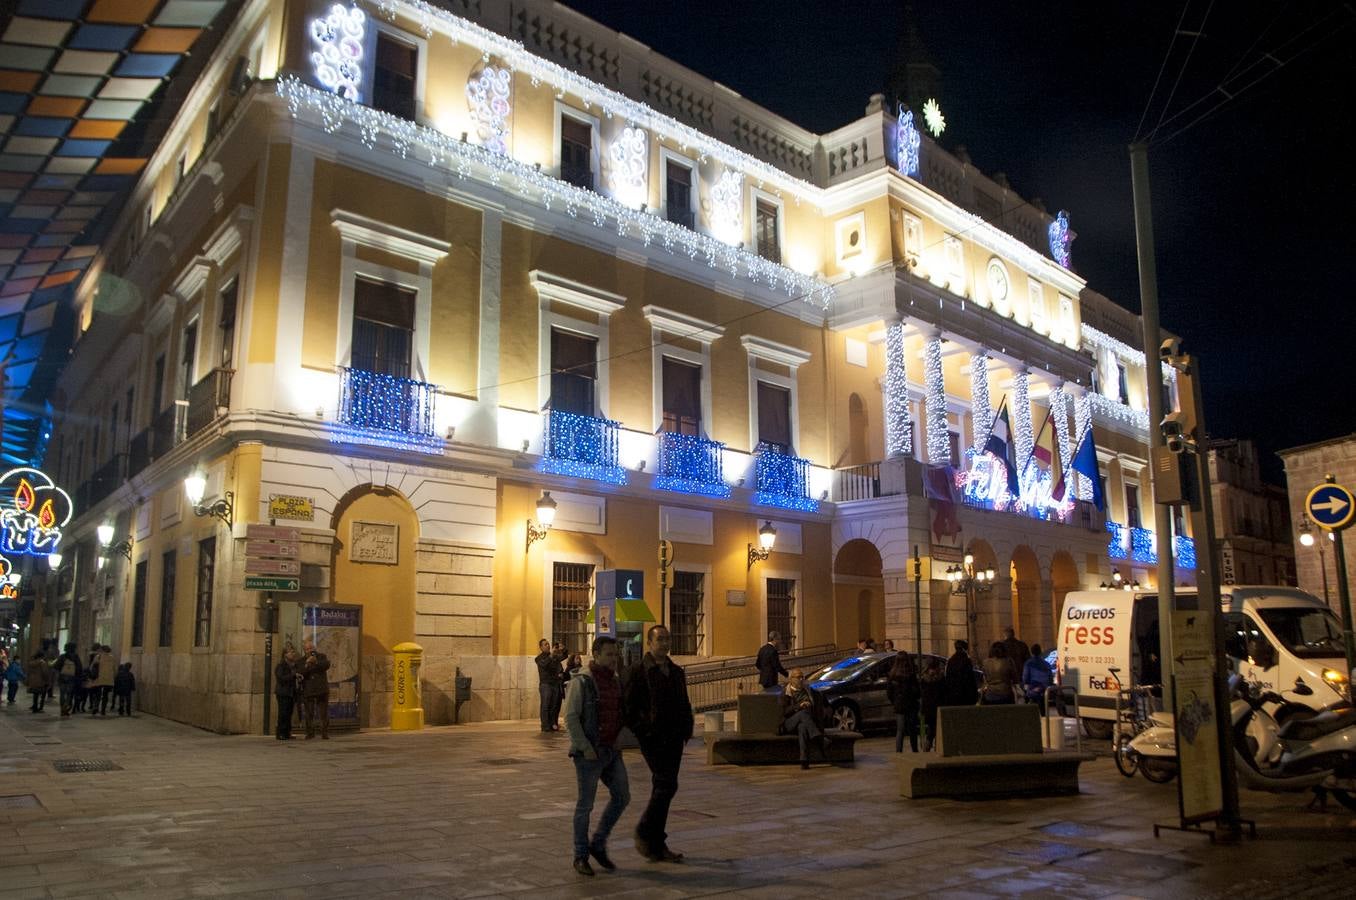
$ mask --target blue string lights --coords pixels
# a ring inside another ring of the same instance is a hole
[[[1174,548],[1175,564],[1177,568],[1194,570],[1197,566],[1196,550],[1193,538],[1177,534],[1174,538]]]
[[[1111,520],[1106,520],[1105,527],[1111,537],[1108,543],[1108,556],[1112,559],[1129,559],[1129,539],[1127,527]]]
[[[627,472],[618,464],[620,424],[615,421],[552,409],[545,412],[542,458],[537,468],[543,472],[606,482],[619,485],[627,484]]]
[[[756,489],[753,501],[758,504],[814,512],[818,510],[819,502],[809,496],[808,483],[808,461],[782,452],[776,445],[761,442],[755,450],[755,461]]]
[[[1131,558],[1136,562],[1147,564],[1156,564],[1158,560],[1156,549],[1154,545],[1154,534],[1149,529],[1137,528],[1131,528]]]
[[[723,466],[724,443],[690,435],[662,431],[657,433],[658,463],[654,486],[662,490],[724,498],[731,497],[731,487],[724,481]]]
[[[339,410],[331,442],[343,444],[365,444],[437,454],[442,452],[444,443],[434,431],[437,386],[409,379],[340,366]]]

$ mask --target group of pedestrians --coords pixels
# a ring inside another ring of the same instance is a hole
[[[293,739],[292,728],[298,699],[301,700],[307,740],[314,739],[318,733],[322,740],[329,740],[329,671],[331,664],[326,654],[319,651],[313,640],[305,639],[300,654],[290,643],[285,647],[281,658],[274,670],[274,692],[277,702],[276,739],[282,741]]]
[[[111,704],[118,716],[130,716],[132,712],[132,696],[137,687],[130,662],[119,664],[109,645],[93,644],[84,658],[74,642],[68,642],[59,656],[53,643],[33,653],[26,666],[17,658],[0,657],[0,683],[5,685],[4,699],[10,706],[15,703],[20,683],[24,685],[31,697],[30,713],[45,713],[47,700],[56,694],[62,718],[86,712],[91,716],[106,716]]]
[[[677,788],[683,750],[695,727],[684,671],[670,656],[671,637],[668,628],[656,624],[647,631],[645,656],[621,676],[619,672],[619,646],[616,638],[601,636],[593,640],[591,661],[571,674],[565,706],[565,727],[570,740],[569,754],[575,765],[578,792],[573,824],[573,867],[580,875],[594,876],[590,858],[607,871],[616,868],[607,851],[608,837],[630,801],[629,779],[618,741],[624,725],[634,733],[651,776],[651,795],[634,833],[635,850],[651,862],[680,862],[684,856],[668,847],[667,818]],[[590,820],[599,782],[608,788],[610,799],[590,836]],[[552,700],[543,681],[542,704]],[[548,643],[544,651],[548,658],[553,655]],[[549,730],[543,714],[543,730]]]

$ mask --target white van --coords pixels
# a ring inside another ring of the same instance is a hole
[[[1313,596],[1288,586],[1226,586],[1220,592],[1226,644],[1232,667],[1250,681],[1264,685],[1285,696],[1290,705],[1277,712],[1280,720],[1297,709],[1322,709],[1345,698],[1347,676],[1341,626],[1327,605]],[[1109,732],[1099,721],[1114,722],[1116,699],[1121,684],[1158,684],[1163,676],[1157,658],[1159,635],[1157,596],[1151,592],[1110,590],[1070,592],[1065,598],[1057,628],[1057,667],[1060,684],[1077,687],[1081,711],[1092,733]]]

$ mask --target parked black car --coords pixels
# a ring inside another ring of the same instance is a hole
[[[817,670],[807,677],[806,682],[825,702],[831,712],[834,726],[853,731],[894,727],[894,711],[887,694],[888,675],[896,654],[891,651],[851,656]],[[947,659],[933,654],[913,655],[920,672],[930,660],[937,659],[944,668]],[[977,684],[982,684],[982,670],[976,670]]]

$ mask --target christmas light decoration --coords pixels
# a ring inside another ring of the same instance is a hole
[[[0,497],[8,500],[0,511],[0,550],[9,553],[45,556],[58,551],[64,528],[69,522],[73,513],[73,505],[68,494],[56,485],[46,473],[32,467],[21,467],[10,470],[0,477]]]
[[[1149,427],[1149,419],[1147,410],[1136,410],[1127,405],[1098,393],[1089,391],[1084,396],[1093,412],[1102,417],[1131,427],[1141,432],[1147,432]]]
[[[1023,368],[1018,370],[1014,378],[1012,409],[1012,420],[1017,464],[1020,469],[1030,469],[1027,463],[1031,456],[1034,445],[1032,414],[1029,392],[1030,382],[1029,372]],[[1019,479],[1025,473],[1019,472]]]
[[[511,110],[512,73],[506,68],[487,66],[468,80],[466,90],[471,116],[477,126],[476,132],[480,145],[494,153],[507,154],[509,128],[508,121]]]
[[[618,463],[620,424],[615,421],[551,409],[545,412],[542,457],[537,467],[540,471],[607,482],[620,485],[628,483],[626,472]]]
[[[713,209],[712,222],[713,229],[726,243],[737,244],[742,240],[741,213],[743,190],[743,176],[738,172],[728,169],[721,174],[711,191]]]
[[[1079,443],[1091,425],[1091,403],[1089,396],[1092,392],[1085,390],[1075,398],[1074,408],[1075,434]],[[1081,500],[1092,501],[1094,494],[1094,490],[1089,478],[1077,472],[1076,487],[1076,496]]]
[[[920,170],[920,156],[921,136],[914,122],[914,113],[901,103],[898,108],[896,126],[897,168],[900,173],[916,177]]]
[[[1129,529],[1125,526],[1108,519],[1105,524],[1106,530],[1111,535],[1108,545],[1108,558],[1123,560],[1129,558],[1130,546],[1130,538]]]
[[[807,472],[809,464],[807,460],[783,453],[774,445],[760,443],[755,450],[755,474],[756,484],[754,503],[812,512],[818,510],[819,502],[809,496]]]
[[[376,149],[380,137],[389,150],[406,159],[415,150],[425,155],[430,165],[452,171],[462,178],[475,178],[496,187],[516,190],[519,196],[547,208],[562,208],[575,219],[584,209],[598,228],[613,222],[618,237],[633,237],[646,246],[656,246],[673,255],[702,260],[713,269],[799,298],[821,309],[827,309],[834,295],[832,286],[737,247],[663,219],[654,213],[630,209],[612,198],[571,185],[520,161],[378,110],[349,102],[288,76],[278,82],[277,91],[286,100],[293,118],[314,117],[325,132],[336,133],[349,124],[357,128],[357,136],[370,149]]]
[[[993,412],[989,390],[988,375],[988,356],[983,351],[972,355],[970,364],[973,449],[977,452],[982,450],[992,427]]]
[[[886,449],[888,457],[906,456],[912,453],[912,424],[910,420],[908,401],[908,386],[904,347],[903,323],[896,321],[887,326],[886,337],[885,411],[886,421]]]
[[[1071,464],[1073,451],[1068,419],[1068,396],[1062,384],[1051,392],[1050,398],[1051,412],[1056,434],[1057,451],[1059,455],[1062,471],[1067,473]]]
[[[658,448],[658,462],[654,486],[662,490],[726,498],[731,497],[731,488],[724,480],[723,463],[724,443],[694,436],[662,431],[657,434]]]
[[[1197,567],[1196,547],[1192,538],[1178,534],[1174,539],[1174,548],[1175,566],[1182,569],[1193,570]]]
[[[938,137],[945,130],[946,124],[945,118],[936,99],[930,98],[924,103],[923,110],[924,120],[929,130],[934,137]]]
[[[340,4],[334,4],[325,17],[310,20],[310,35],[315,48],[311,55],[313,74],[322,86],[349,101],[360,102],[362,98],[361,86],[364,63],[364,44],[366,33],[366,14],[356,6],[346,8]]]
[[[926,396],[925,418],[928,459],[932,464],[945,464],[950,462],[950,447],[946,400],[942,362],[942,339],[937,335],[926,340],[924,347],[924,373]]]
[[[1069,268],[1071,260],[1071,245],[1075,236],[1070,230],[1068,212],[1061,209],[1048,227],[1049,244],[1052,257],[1063,267]]]
[[[330,437],[331,442],[342,444],[364,444],[436,454],[442,454],[444,443],[433,430],[438,386],[395,376],[339,366],[340,378],[338,413],[335,428]]]
[[[629,207],[638,208],[647,201],[647,165],[648,137],[642,129],[627,126],[610,146],[609,155],[612,161],[612,176],[614,195]]]
[[[1143,528],[1134,527],[1130,529],[1131,547],[1131,558],[1136,562],[1147,564],[1156,564],[1158,560],[1153,532]]]

